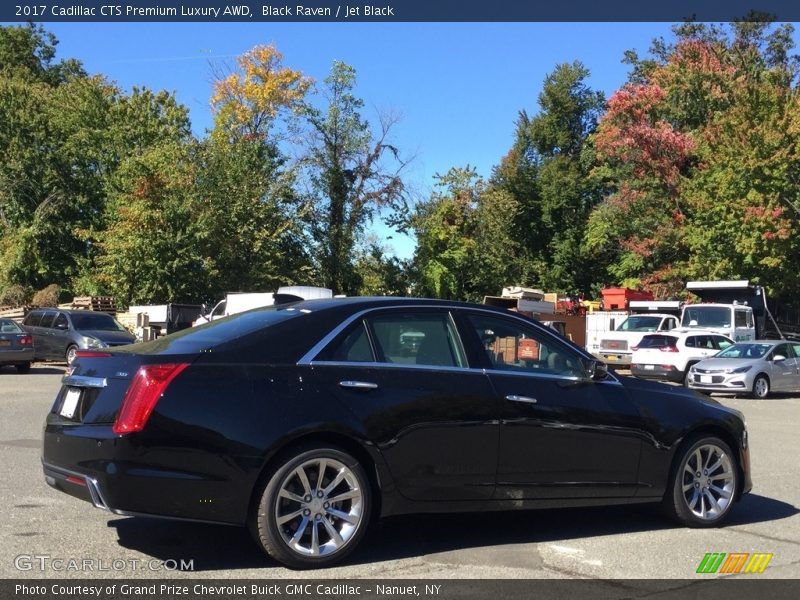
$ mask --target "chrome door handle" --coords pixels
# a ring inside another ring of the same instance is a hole
[[[348,380],[344,380],[339,382],[340,387],[346,388],[363,389],[374,389],[379,388],[377,384],[369,382]]]
[[[514,402],[526,403],[531,404],[537,404],[537,399],[530,397],[512,394],[506,396],[505,399]]]

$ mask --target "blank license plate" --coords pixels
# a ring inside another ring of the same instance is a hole
[[[700,378],[700,382],[703,383],[712,383],[712,376],[706,375],[701,375]]]
[[[79,401],[81,392],[80,389],[73,388],[69,388],[61,407],[60,411],[60,415],[66,418],[73,418]]]
[[[644,364],[644,369],[647,370],[654,370],[655,366],[654,365],[646,364],[645,366]]]

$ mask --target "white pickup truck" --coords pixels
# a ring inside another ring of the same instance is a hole
[[[656,332],[669,331],[677,327],[679,323],[678,319],[675,315],[667,314],[651,314],[633,314],[629,316],[614,330],[609,332],[601,337],[599,355],[609,365],[626,367],[630,366],[633,349],[641,340],[644,335]]]

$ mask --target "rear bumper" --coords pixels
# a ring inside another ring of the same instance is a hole
[[[677,382],[683,382],[684,374],[683,372],[669,366],[659,365],[653,365],[653,369],[645,369],[641,366],[631,364],[631,374],[637,377],[647,379],[653,379]]]
[[[631,362],[632,353],[611,352],[601,351],[600,356],[604,362],[605,362],[610,366],[629,366]]]
[[[53,488],[87,502],[98,508],[120,515],[137,515],[238,525],[246,523],[250,498],[258,471],[249,472],[247,467],[256,463],[228,455],[213,455],[185,447],[164,448],[163,443],[151,446],[141,434],[122,436],[114,434],[111,425],[68,425],[48,423],[45,429],[42,462],[45,481]]]
[[[5,350],[0,353],[0,365],[18,363],[26,363],[34,360],[34,348],[23,348],[25,349],[13,350]]]

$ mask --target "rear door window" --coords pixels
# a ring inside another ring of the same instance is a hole
[[[695,336],[691,336],[686,338],[685,346],[688,347],[693,348],[698,346],[697,339]]]
[[[44,313],[40,326],[50,328],[52,327],[55,319],[56,313],[51,311]]]
[[[454,367],[467,367],[467,362],[449,312],[423,312],[391,311],[367,319],[375,343],[378,361],[396,364]]]
[[[42,314],[44,314],[40,311],[33,311],[27,315],[22,323],[27,326],[39,326],[41,322]]]
[[[63,330],[67,330],[69,326],[67,318],[64,313],[58,313],[54,321],[53,326],[54,328]]]

